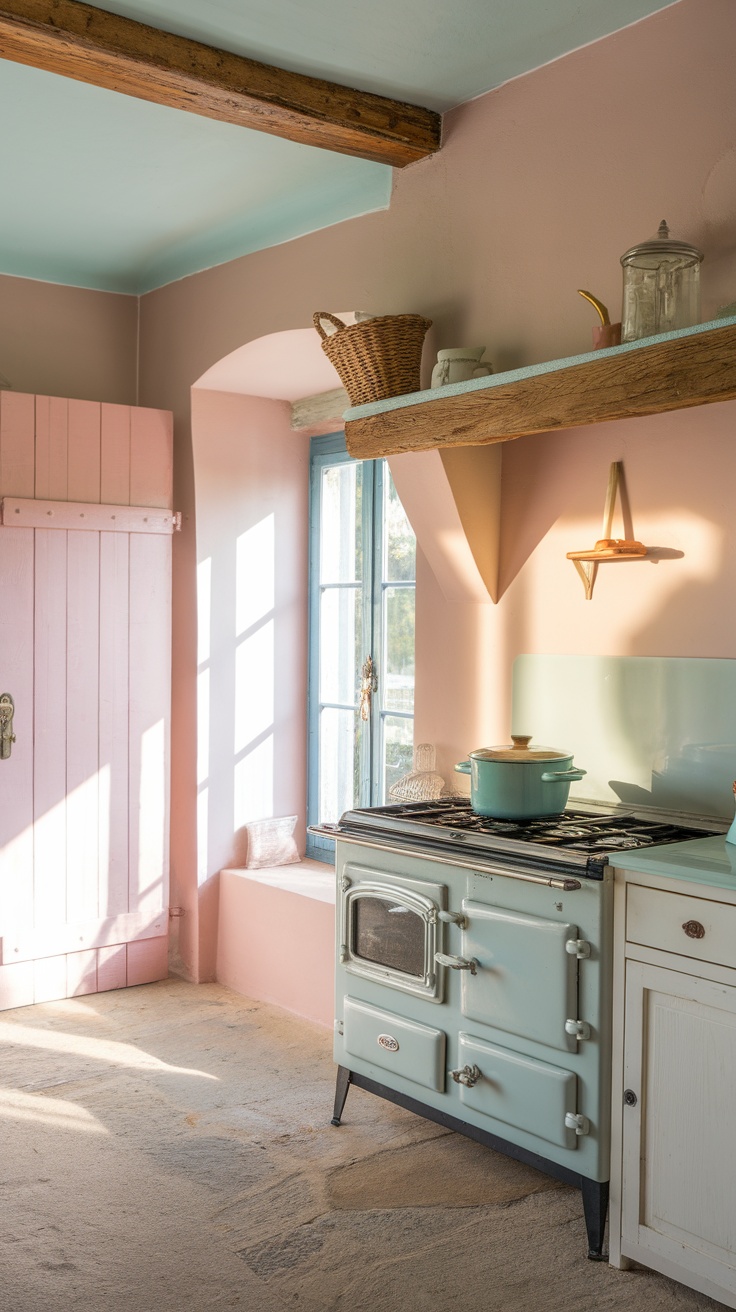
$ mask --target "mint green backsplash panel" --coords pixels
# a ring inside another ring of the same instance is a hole
[[[532,734],[534,743],[569,750],[588,775],[571,790],[570,803],[587,800],[732,820],[734,812],[733,783],[736,778],[736,660],[674,658],[522,655],[514,663],[512,710],[513,733]]]

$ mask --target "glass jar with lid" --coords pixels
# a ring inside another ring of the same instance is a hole
[[[628,250],[621,258],[623,275],[622,342],[633,341],[652,335],[692,326],[700,322],[700,266],[704,254],[694,246],[670,238],[667,222],[663,219],[655,237]]]

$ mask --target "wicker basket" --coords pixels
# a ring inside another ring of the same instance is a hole
[[[375,317],[354,325],[347,325],[329,312],[316,312],[313,317],[314,325],[322,340],[322,348],[337,371],[353,406],[359,405],[420,390],[420,366],[424,337],[432,322],[418,315],[408,314]],[[322,326],[321,320],[328,320],[338,331],[328,335]]]

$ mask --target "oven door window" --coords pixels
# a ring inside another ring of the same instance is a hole
[[[442,924],[438,914],[444,901],[444,892],[438,887],[433,887],[436,897],[427,896],[431,886],[422,885],[422,889],[388,885],[379,876],[375,879],[348,880],[341,904],[342,945],[340,951],[340,962],[349,973],[438,1002],[442,1000],[444,973],[435,966],[435,955],[442,947]]]
[[[423,979],[425,972],[426,925],[424,919],[413,910],[388,899],[364,896],[355,899],[352,930],[352,953],[357,959]]]

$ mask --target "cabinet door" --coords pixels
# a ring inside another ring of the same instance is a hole
[[[632,961],[626,965],[626,987],[624,1083],[637,1097],[636,1105],[623,1107],[622,1243],[626,1253],[674,1275],[670,1263],[693,1274],[692,1285],[712,1294],[717,1287],[732,1296],[736,1288],[736,1115],[736,989],[673,971]]]

